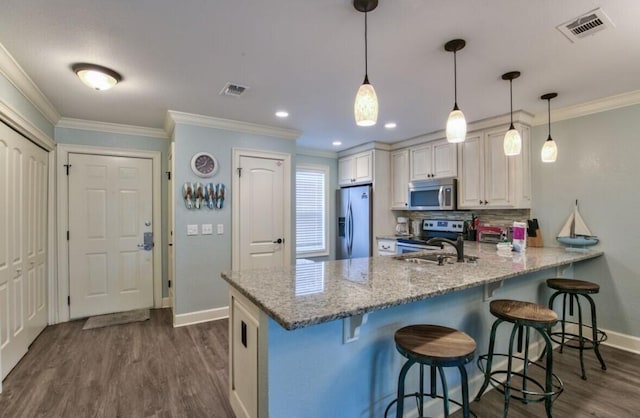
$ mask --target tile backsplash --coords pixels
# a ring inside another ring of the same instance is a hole
[[[398,216],[402,216],[410,218],[411,220],[434,219],[461,220],[471,220],[474,214],[479,220],[481,225],[507,226],[511,226],[514,221],[525,221],[530,218],[531,209],[487,209],[485,210],[463,211],[393,211]]]

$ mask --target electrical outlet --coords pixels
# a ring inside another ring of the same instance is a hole
[[[188,224],[187,227],[187,235],[190,236],[197,235],[199,234],[198,229],[198,225],[196,224]]]
[[[217,234],[221,235],[224,234],[224,225],[222,224],[217,224]]]
[[[202,235],[209,235],[213,234],[213,225],[211,224],[202,224]]]

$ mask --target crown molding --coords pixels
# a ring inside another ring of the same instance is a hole
[[[14,85],[23,96],[53,125],[56,125],[60,119],[60,115],[53,105],[37,86],[25,72],[22,68],[0,42],[0,72],[10,83]]]
[[[143,136],[161,139],[167,139],[167,133],[162,129],[158,129],[131,125],[111,123],[87,120],[68,118],[61,118],[59,122],[56,124],[56,128],[63,128],[94,131],[139,136]]]
[[[165,123],[165,130],[168,136],[172,138],[176,123],[193,125],[250,134],[262,135],[287,139],[295,140],[300,136],[301,132],[297,130],[275,127],[246,122],[200,115],[170,110],[169,109]]]
[[[55,143],[53,139],[26,118],[17,112],[0,98],[0,121],[3,121],[13,129],[25,136],[48,151],[55,149]]]
[[[339,153],[332,151],[327,151],[315,149],[298,147],[296,150],[296,154],[299,155],[324,158],[337,159]]]
[[[634,105],[640,104],[640,90],[636,90],[620,94],[606,97],[575,105],[556,109],[552,109],[551,116],[551,122],[556,122],[611,110]],[[533,122],[534,126],[548,124],[548,113],[546,110],[535,115]]]

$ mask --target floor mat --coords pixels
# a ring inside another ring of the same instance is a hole
[[[93,329],[115,325],[119,325],[134,322],[145,321],[150,318],[150,313],[149,309],[138,309],[140,310],[135,310],[110,314],[91,317],[86,321],[83,327],[83,330]]]

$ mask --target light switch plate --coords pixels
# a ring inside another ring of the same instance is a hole
[[[196,224],[188,224],[187,227],[187,234],[188,236],[197,235],[199,234],[198,229],[198,225]]]
[[[224,234],[224,225],[222,224],[217,224],[217,234],[221,235]]]
[[[211,224],[202,224],[202,234],[205,235],[209,235],[213,234],[213,225]]]

